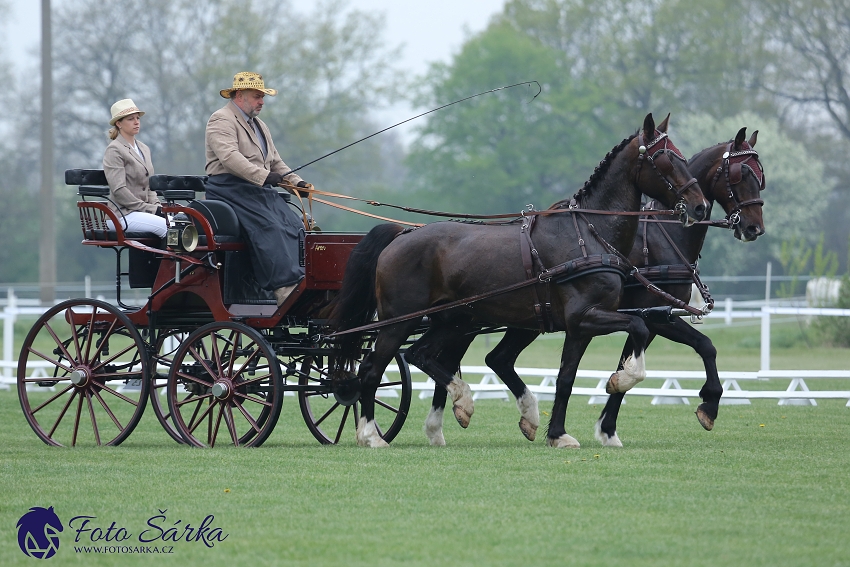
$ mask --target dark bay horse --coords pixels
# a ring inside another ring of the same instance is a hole
[[[686,160],[666,136],[668,118],[657,127],[650,113],[638,133],[622,141],[605,157],[581,191],[538,216],[532,232],[530,221],[490,226],[440,221],[404,234],[399,225],[378,225],[364,238],[349,258],[343,281],[330,318],[337,332],[358,327],[371,320],[376,310],[380,322],[507,287],[537,277],[537,272],[556,271],[560,276],[535,280],[541,283],[432,314],[429,329],[409,347],[407,358],[452,395],[454,416],[465,428],[474,410],[470,389],[456,374],[456,364],[445,366],[440,361],[463,353],[475,335],[469,331],[488,325],[535,329],[544,324],[551,329],[567,331],[555,402],[561,406],[550,423],[549,444],[558,447],[574,446],[578,443],[565,432],[563,421],[581,351],[567,347],[572,339],[587,344],[593,336],[626,330],[635,348],[624,369],[624,383],[645,376],[643,353],[650,332],[641,318],[617,313],[625,275],[623,255],[631,249],[637,231],[641,192],[680,212],[686,226],[703,219],[708,205],[686,165]],[[361,387],[361,413],[356,432],[358,444],[371,447],[386,446],[374,422],[375,392],[387,365],[421,322],[421,316],[380,327],[373,349],[363,359],[357,372]],[[363,332],[341,334],[335,372],[352,372],[362,353]]]
[[[763,169],[754,148],[757,138],[757,130],[746,142],[746,128],[741,128],[732,141],[714,145],[694,155],[688,163],[689,169],[698,180],[708,201],[722,206],[735,237],[746,242],[753,241],[765,233],[762,215],[763,201],[758,197],[765,185]],[[644,270],[651,281],[666,292],[687,303],[691,294],[691,278],[689,272],[694,269],[707,233],[708,225],[702,224],[685,229],[675,224],[643,222],[628,258],[635,267],[655,269]],[[539,336],[539,331],[524,329],[508,329],[501,341],[486,357],[486,362],[515,395],[521,415],[520,428],[527,438],[534,441],[538,420],[536,399],[513,369],[518,355]],[[670,323],[646,322],[650,332],[647,345],[658,335],[691,347],[703,358],[707,379],[700,393],[703,402],[697,409],[697,417],[705,429],[711,430],[717,415],[722,389],[716,366],[716,351],[710,339],[680,318]],[[595,427],[595,437],[605,446],[623,446],[616,433],[616,418],[625,393],[632,385],[617,384],[620,375],[616,372],[608,383],[609,398]],[[626,284],[620,308],[665,306],[665,302],[634,279]],[[433,445],[445,444],[442,432],[442,417],[446,399],[446,391],[437,387],[424,431]],[[632,340],[626,339],[621,360],[625,360],[633,351]],[[657,217],[668,220],[672,217]]]

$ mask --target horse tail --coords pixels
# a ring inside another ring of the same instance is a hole
[[[335,331],[341,331],[364,325],[372,319],[377,309],[376,274],[378,258],[383,251],[404,229],[398,224],[381,224],[371,229],[352,251],[347,262],[340,291],[329,306],[329,325]],[[335,366],[342,369],[359,359],[363,333],[351,333],[338,338],[338,348],[341,356],[336,362]]]

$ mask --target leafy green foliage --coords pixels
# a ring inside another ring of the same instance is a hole
[[[594,165],[619,141],[636,131],[646,113],[653,110],[659,120],[672,111],[674,126],[685,112],[699,110],[715,118],[766,105],[755,97],[752,84],[740,78],[756,76],[759,64],[758,50],[748,50],[750,39],[745,20],[723,16],[738,5],[725,0],[699,4],[675,1],[638,3],[621,0],[512,0],[485,31],[469,39],[449,65],[435,65],[424,82],[420,104],[434,107],[491,88],[527,80],[539,80],[544,91],[530,104],[515,91],[503,91],[430,116],[407,161],[419,199],[463,211],[490,212],[516,211],[531,201],[540,207],[573,194],[590,174]],[[747,57],[734,56],[747,51]]]

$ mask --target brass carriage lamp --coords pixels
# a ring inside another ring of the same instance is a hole
[[[192,252],[198,245],[199,241],[199,237],[197,229],[191,220],[189,216],[182,212],[175,215],[172,220],[171,224],[167,231],[166,239],[166,243],[169,248],[174,248],[186,252]]]

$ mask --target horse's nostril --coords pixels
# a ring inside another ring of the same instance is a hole
[[[746,228],[745,233],[750,237],[755,238],[762,235],[764,231],[760,227],[756,225],[751,225]]]
[[[706,207],[703,205],[698,205],[694,210],[697,220],[702,221],[705,217],[705,213]]]

